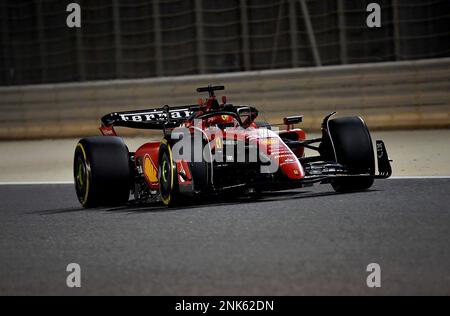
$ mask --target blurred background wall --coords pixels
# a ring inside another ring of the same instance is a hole
[[[319,130],[321,118],[333,110],[345,115],[362,114],[372,129],[450,128],[450,0],[168,0],[1,0],[0,5],[0,139],[29,139],[88,136],[98,134],[99,118],[108,112],[195,103],[195,88],[208,84],[225,84],[230,102],[237,104],[252,104],[263,110],[268,121],[279,122],[284,114],[305,114],[303,128]],[[74,1],[81,6],[81,28],[68,28],[66,6]],[[366,23],[368,3],[381,4],[381,28],[369,28]],[[133,136],[139,131],[130,130]]]
[[[15,85],[172,76],[300,67],[424,59],[450,56],[450,0],[381,0],[377,1],[313,0],[196,0],[84,0],[72,1],[50,0],[2,0],[0,5],[1,29],[1,41],[0,86]],[[382,28],[370,30],[366,24],[366,8],[369,2],[378,2],[382,8]],[[69,29],[66,25],[66,6],[71,2],[80,3],[82,10],[82,28]]]

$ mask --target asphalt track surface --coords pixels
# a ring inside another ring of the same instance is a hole
[[[308,295],[327,294],[346,295],[437,294],[450,295],[450,179],[398,179],[377,182],[371,191],[337,195],[327,186],[270,194],[260,201],[243,199],[230,201],[213,201],[203,205],[186,207],[181,209],[166,209],[159,206],[85,210],[78,207],[72,184],[0,185],[0,295],[41,295],[104,295],[108,294],[189,295]],[[80,264],[82,271],[82,289],[70,289],[66,287],[66,266],[73,262]],[[377,262],[382,268],[382,288],[370,289],[366,286],[367,264]]]

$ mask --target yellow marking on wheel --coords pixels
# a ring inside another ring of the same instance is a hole
[[[217,139],[216,137],[216,149],[221,149],[223,148],[223,144],[222,139],[218,137]]]
[[[89,192],[90,182],[89,180],[90,176],[90,172],[88,164],[86,152],[82,144],[80,142],[77,146],[82,152],[86,166],[86,190],[85,194],[84,199],[82,202],[83,205],[87,203]]]
[[[170,181],[171,185],[170,187],[172,191],[173,186],[173,182],[174,178],[173,173],[174,169],[173,165],[172,152],[170,147],[166,139],[162,139],[161,143],[166,145],[168,149],[169,155],[170,165],[171,169],[170,176]],[[167,207],[170,203],[171,199],[171,195],[170,192],[168,196],[166,199],[161,196],[162,201]]]

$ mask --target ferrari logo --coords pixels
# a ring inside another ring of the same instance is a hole
[[[293,170],[293,171],[296,176],[300,175],[299,174],[299,171],[296,169]]]

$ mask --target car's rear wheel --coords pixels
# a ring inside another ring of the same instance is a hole
[[[74,163],[74,176],[76,193],[79,201],[84,208],[90,208],[102,206],[117,206],[124,205],[129,201],[131,172],[129,161],[129,150],[120,137],[91,137],[80,140],[75,150]]]
[[[160,191],[161,200],[165,206],[174,206],[179,204],[179,191],[178,174],[176,164],[173,158],[172,150],[170,145],[165,138],[161,143],[159,153],[159,166],[158,171]]]
[[[347,169],[350,175],[368,175],[362,176],[345,178],[345,177],[332,180],[332,186],[336,192],[344,192],[359,191],[369,189],[374,183],[373,175],[375,174],[375,162],[374,151],[370,133],[364,121],[359,117],[343,117],[329,120],[327,128],[329,134],[328,145],[321,146],[322,151],[327,148],[327,153],[320,152],[327,157],[333,157],[333,160],[342,165]]]

